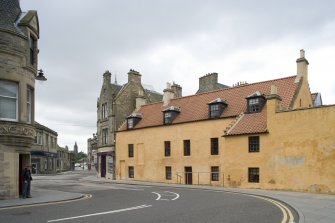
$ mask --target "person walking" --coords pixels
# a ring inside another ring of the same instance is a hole
[[[31,175],[30,166],[26,166],[24,169],[23,173],[22,177],[23,175],[23,188],[22,197],[23,199],[27,198],[31,198],[30,190],[32,178]]]

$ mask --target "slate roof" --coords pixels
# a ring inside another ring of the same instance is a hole
[[[14,32],[20,34],[22,34],[20,30],[17,28],[16,23],[18,20],[20,16],[22,11],[21,10],[19,0],[1,0],[0,9],[0,29]]]
[[[250,95],[258,91],[260,94],[269,95],[271,92],[271,85],[275,85],[277,88],[277,94],[282,98],[281,105],[283,109],[287,109],[291,102],[297,89],[298,84],[295,83],[296,76],[291,76],[289,77],[283,78],[233,87],[184,97],[172,99],[168,105],[163,106],[163,102],[143,105],[138,112],[138,113],[142,114],[142,120],[132,129],[138,129],[147,127],[162,126],[163,124],[163,115],[162,110],[171,106],[180,107],[181,111],[174,120],[172,124],[176,124],[190,122],[205,120],[208,120],[208,103],[218,98],[226,101],[228,105],[219,118],[236,117],[242,113],[247,111],[247,102],[246,98]],[[263,109],[261,113],[245,114],[240,121],[241,123],[235,126],[237,128],[231,133],[240,134],[243,132],[264,131],[266,124],[265,110]],[[243,126],[251,126],[250,122],[259,122],[259,124],[247,129],[243,128]],[[126,130],[126,126],[122,125],[119,130]]]

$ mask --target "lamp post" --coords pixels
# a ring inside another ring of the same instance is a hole
[[[47,79],[44,75],[43,70],[41,69],[38,70],[38,76],[34,79],[41,81],[46,81]]]

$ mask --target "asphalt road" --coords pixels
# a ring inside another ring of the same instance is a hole
[[[78,174],[71,174],[43,177],[34,182],[34,187],[50,189],[71,192],[78,192],[92,195],[92,198],[54,204],[40,205],[3,210],[0,210],[0,223],[7,223],[47,222],[74,223],[85,222],[108,223],[114,222],[121,223],[144,222],[161,223],[169,222],[202,223],[222,222],[233,223],[253,223],[251,222],[263,223],[267,222],[271,223],[282,222],[283,218],[283,214],[281,208],[272,201],[252,196],[217,191],[194,189],[188,189],[168,187],[124,185],[119,184],[84,182],[80,181],[84,173]],[[295,216],[296,212],[292,211]]]

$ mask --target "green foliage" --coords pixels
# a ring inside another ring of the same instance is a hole
[[[87,158],[87,154],[84,153],[84,152],[80,152],[76,154],[75,155],[74,160],[75,158],[75,163],[79,163],[86,162]]]

